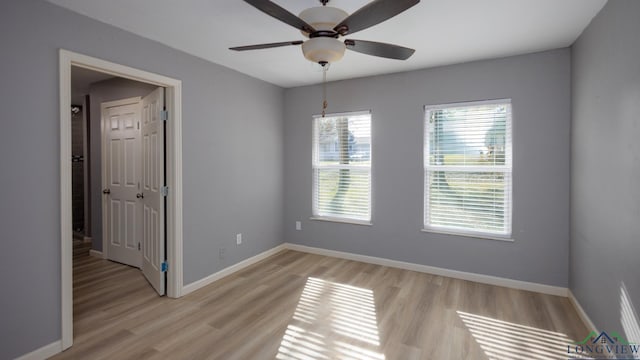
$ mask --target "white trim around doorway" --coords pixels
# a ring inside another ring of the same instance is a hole
[[[71,113],[69,109],[71,102],[71,67],[76,66],[166,88],[166,105],[169,115],[166,131],[166,167],[167,175],[166,179],[169,192],[167,199],[167,260],[169,264],[167,275],[167,296],[174,298],[182,297],[183,279],[183,255],[182,190],[182,100],[181,81],[171,78],[69,51],[60,48],[59,55],[60,126],[60,186],[61,262],[61,296],[62,350],[69,348],[73,343],[72,247],[71,166]]]

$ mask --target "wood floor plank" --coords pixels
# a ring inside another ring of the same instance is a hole
[[[569,301],[564,298],[347,260],[285,250],[179,299],[159,298],[137,269],[89,256],[89,245],[74,241],[74,346],[52,359],[281,359],[285,360],[368,359],[378,360],[401,359],[562,359],[563,345],[588,333]]]

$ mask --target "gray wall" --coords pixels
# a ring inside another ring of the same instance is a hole
[[[629,300],[635,305],[637,326],[640,303],[640,170],[640,36],[640,2],[628,0],[609,1],[572,47],[572,194],[571,264],[570,275],[572,291],[598,328],[608,331],[625,331],[621,323],[621,289],[624,284]]]
[[[60,339],[60,246],[58,49],[62,48],[183,80],[184,250],[184,283],[188,284],[234,263],[282,243],[283,155],[283,90],[277,87],[71,12],[42,1],[32,0],[2,0],[0,5],[0,66],[3,81],[0,90],[3,129],[0,133],[0,182],[2,190],[0,225],[2,241],[6,246],[0,253],[0,281],[3,285],[0,306],[0,359],[12,358],[51,343]],[[227,247],[227,258],[218,261],[218,249],[221,245]],[[235,235],[242,231],[244,243],[239,247],[235,247]]]
[[[91,226],[92,248],[96,250],[102,251],[102,202],[103,198],[101,180],[102,173],[101,150],[102,143],[101,132],[101,104],[104,102],[118,100],[137,96],[144,97],[157,87],[152,85],[120,78],[114,78],[91,84],[89,88],[90,102],[90,120],[91,124],[90,129],[90,151],[91,163],[90,167],[91,185]]]
[[[312,182],[311,159],[312,115],[321,111],[321,86],[315,86],[286,89],[285,94],[285,212],[284,233],[287,242],[463,271],[559,286],[568,287],[570,146],[570,55],[568,48],[534,54],[333,83],[328,84],[329,113],[372,109],[372,204],[372,227],[310,220],[312,213]],[[422,163],[423,105],[511,97],[513,108],[514,163],[513,168],[513,223],[514,243],[421,232],[423,211],[423,167]],[[295,231],[295,220],[302,220],[302,231]]]

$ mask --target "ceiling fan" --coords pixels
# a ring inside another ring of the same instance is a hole
[[[330,6],[326,6],[329,0],[320,0],[323,6],[313,7],[302,11],[298,17],[271,1],[265,0],[244,0],[249,4],[269,15],[300,30],[307,40],[302,40],[233,47],[229,50],[241,51],[263,49],[294,45],[302,45],[302,50],[306,59],[319,64],[324,68],[330,63],[340,60],[343,56],[346,49],[370,55],[392,59],[407,60],[416,50],[396,45],[369,41],[351,39],[339,40],[344,36],[352,34],[380,23],[399,14],[417,4],[421,0],[374,0],[350,15],[341,9]]]

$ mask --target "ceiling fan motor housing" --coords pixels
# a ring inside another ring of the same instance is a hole
[[[348,13],[338,8],[327,6],[321,6],[319,7],[314,7],[303,10],[299,15],[299,17],[318,31],[325,31],[334,33],[334,27],[348,17]],[[309,33],[301,31],[305,37],[309,37]]]

